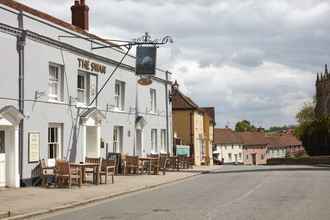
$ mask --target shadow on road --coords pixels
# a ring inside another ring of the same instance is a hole
[[[261,167],[253,169],[253,168],[238,169],[230,170],[223,170],[207,171],[201,173],[203,174],[220,174],[241,173],[260,172],[266,172],[283,171],[287,172],[288,171],[330,171],[330,166],[328,165],[312,165],[314,166],[306,167],[276,167],[276,166],[269,168]]]

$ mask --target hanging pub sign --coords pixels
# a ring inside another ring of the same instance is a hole
[[[138,46],[136,50],[136,74],[139,75],[155,75],[156,68],[156,64],[157,48],[154,46]]]

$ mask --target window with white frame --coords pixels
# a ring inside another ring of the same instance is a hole
[[[80,103],[86,103],[87,101],[87,93],[86,84],[87,79],[86,74],[78,74],[77,88],[77,92],[78,96],[77,97],[77,101]]]
[[[120,81],[116,80],[115,85],[115,107],[120,110],[124,110],[125,98],[125,82]]]
[[[232,154],[230,153],[228,153],[228,157],[229,161],[232,161]]]
[[[152,129],[151,132],[151,152],[154,153],[158,153],[157,144],[157,129]]]
[[[242,153],[239,153],[239,159],[242,159]]]
[[[63,101],[63,68],[64,70],[63,66],[51,63],[50,65],[49,63],[49,69],[48,90],[48,94],[49,100],[56,101]]]
[[[83,72],[80,71],[78,74],[77,83],[77,101],[80,103],[84,104],[88,104],[93,100],[96,95],[97,89],[97,77],[96,75]]]
[[[150,104],[151,110],[149,110],[153,113],[156,113],[156,104],[157,106],[156,101],[156,90],[154,89],[150,89]]]
[[[51,159],[62,159],[62,128],[63,126],[59,124],[49,124],[48,131],[48,158]]]
[[[123,151],[123,127],[121,126],[115,126],[113,132],[113,152],[118,153],[122,153]]]
[[[165,153],[166,151],[166,145],[167,141],[166,134],[166,129],[162,129],[161,132],[161,152]]]

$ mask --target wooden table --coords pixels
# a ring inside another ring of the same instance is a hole
[[[142,163],[147,162],[149,163],[148,172],[148,174],[151,174],[152,164],[151,162],[154,160],[158,160],[158,158],[146,157],[139,157],[139,159]]]
[[[93,168],[93,183],[97,185],[98,185],[100,181],[99,178],[100,177],[99,172],[100,169],[99,168],[100,164],[96,163],[70,163],[70,167],[72,165],[80,168],[81,169],[81,173],[82,183],[84,183],[86,182],[85,173],[86,168]]]

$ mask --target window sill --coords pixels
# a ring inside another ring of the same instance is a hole
[[[115,112],[119,112],[122,113],[126,111],[124,109],[120,109],[116,107],[111,110]]]
[[[64,104],[64,101],[60,101],[51,99],[48,99],[48,102],[53,103]]]
[[[85,103],[81,103],[77,102],[76,105],[76,107],[81,108],[88,108],[86,109],[97,107],[95,105],[87,106],[87,104]]]

